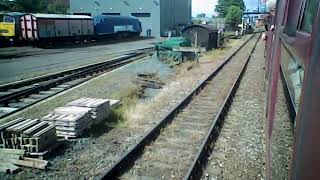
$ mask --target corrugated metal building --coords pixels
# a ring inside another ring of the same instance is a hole
[[[146,36],[148,31],[151,31],[151,35],[157,37],[161,36],[165,36],[171,30],[180,30],[186,25],[191,23],[191,0],[70,0],[70,13],[73,14],[89,15],[92,16],[104,14],[105,15],[112,15],[133,16],[137,18],[141,21],[142,25],[142,35]]]

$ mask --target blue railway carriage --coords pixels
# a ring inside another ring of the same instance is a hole
[[[137,19],[133,17],[123,16],[103,15],[100,15],[93,17],[94,21],[96,35],[101,37],[106,36],[115,35],[121,37],[128,37],[139,36],[142,31],[141,22]]]
[[[93,20],[90,16],[76,15],[71,15],[49,14],[26,14],[20,18],[21,29],[22,39],[29,42],[36,42],[40,44],[40,45],[49,43],[53,43],[59,41],[69,41],[91,39],[94,35],[94,25]]]

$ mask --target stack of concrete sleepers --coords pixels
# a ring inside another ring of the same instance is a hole
[[[42,122],[38,119],[30,119],[20,118],[15,120],[14,120],[0,126],[1,142],[1,147],[3,148],[22,149],[32,153],[37,152],[41,152],[45,151],[49,149],[57,143],[57,139],[55,127],[45,122]]]
[[[67,104],[67,106],[76,107],[82,107],[91,108],[92,110],[93,125],[94,124],[98,124],[102,122],[103,120],[107,119],[110,113],[111,108],[110,107],[110,100],[104,99],[86,98],[83,98],[76,100]]]
[[[57,126],[56,127],[56,132],[58,137],[62,137],[67,139],[70,138],[75,138],[82,134],[84,130],[88,129],[91,127],[92,123],[91,113],[92,109],[88,108],[80,107],[60,107],[56,109],[53,112],[42,118],[42,121],[48,122],[49,124]]]

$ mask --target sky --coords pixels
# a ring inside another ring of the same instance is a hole
[[[219,0],[192,0],[192,12],[193,16],[195,16],[200,13],[204,13],[208,15],[208,16],[212,16],[214,13],[214,8],[218,1]],[[258,3],[258,0],[244,0],[246,7],[250,9],[256,8]]]

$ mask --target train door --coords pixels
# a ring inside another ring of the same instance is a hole
[[[55,20],[45,19],[38,19],[38,23],[39,35],[40,38],[52,38],[56,37],[55,22]]]
[[[94,24],[93,20],[87,20],[88,28],[88,35],[94,35],[95,31],[94,33]]]
[[[88,21],[86,20],[81,20],[82,24],[82,34],[83,36],[87,36],[88,34]]]
[[[70,36],[81,36],[82,34],[82,21],[77,19],[70,19],[69,22],[70,32]]]
[[[152,29],[152,18],[151,13],[132,13],[131,15],[138,18],[141,23],[142,27],[142,31],[141,35],[144,36],[153,36],[155,31],[155,30]]]
[[[55,25],[56,37],[68,37],[69,35],[69,27],[68,20],[63,19],[57,20],[59,19],[55,20]]]
[[[20,20],[22,35],[22,39],[27,41],[32,40],[30,41],[37,40],[38,40],[38,30],[37,21],[36,17],[35,17],[31,15],[25,15],[21,17]]]

